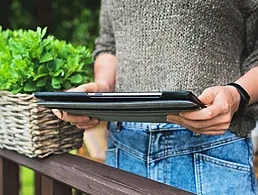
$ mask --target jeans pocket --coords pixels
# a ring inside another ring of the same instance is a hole
[[[110,148],[112,149],[107,149],[106,151],[106,155],[105,164],[115,168],[118,168],[118,148]]]
[[[255,180],[253,172],[250,166],[237,163],[220,159],[206,155],[198,153],[194,154],[194,162],[196,178],[196,186],[198,195],[235,195],[242,194],[249,195],[255,195]]]

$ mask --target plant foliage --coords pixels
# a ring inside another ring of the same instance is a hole
[[[1,6],[0,9],[0,20],[7,20],[9,23],[8,28],[15,29],[34,29],[38,26],[48,26],[48,33],[52,34],[57,38],[63,40],[69,41],[75,45],[87,45],[87,48],[94,50],[94,41],[98,34],[99,14],[100,0],[88,0],[84,1],[80,0],[51,0],[43,1],[39,4],[34,0],[11,0],[10,12],[7,18],[1,11]],[[39,6],[49,7],[49,10],[45,10]],[[39,12],[45,12],[40,15]],[[7,7],[3,9],[7,9]]]
[[[7,90],[13,93],[30,93],[38,91],[61,91],[91,81],[93,77],[92,70],[92,60],[91,53],[85,46],[79,46],[75,47],[71,44],[59,40],[52,36],[45,36],[47,28],[41,29],[39,26],[36,31],[30,30],[3,30],[0,26],[0,90]]]

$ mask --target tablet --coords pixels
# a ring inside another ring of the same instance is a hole
[[[80,102],[58,101],[41,101],[37,103],[40,105],[52,109],[58,109],[69,113],[73,115],[82,116],[88,116],[91,118],[96,118],[101,121],[106,121],[129,122],[141,122],[162,123],[166,123],[166,116],[170,114],[178,114],[183,111],[189,111],[198,110],[202,108],[197,104],[188,100],[158,100],[156,101],[134,101],[126,102],[128,101],[114,102]]]
[[[147,93],[143,92],[131,93],[133,92],[126,93],[122,92],[118,93],[96,92],[97,93],[77,92],[38,92],[34,93],[34,96],[39,99],[46,101],[77,102],[120,102],[143,101],[151,101],[174,100],[187,100],[192,102],[196,104],[201,108],[204,108],[205,106],[192,92],[188,91],[167,91],[163,92],[157,92]]]
[[[36,98],[42,99],[36,104],[52,109],[58,109],[74,115],[81,115],[88,116],[92,118],[96,118],[102,121],[132,122],[139,122],[166,123],[166,116],[170,114],[177,114],[183,111],[189,111],[201,109],[205,107],[200,100],[189,91],[165,91],[167,92],[141,93],[100,93],[64,92],[38,92],[34,94]]]

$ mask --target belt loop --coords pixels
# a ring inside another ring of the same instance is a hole
[[[122,128],[122,122],[117,122],[116,129],[119,133],[120,132]]]
[[[107,129],[109,130],[111,122],[109,121],[107,121]]]

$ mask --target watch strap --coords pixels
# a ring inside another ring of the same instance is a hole
[[[236,113],[235,114],[235,115],[240,116],[242,116],[246,114],[250,99],[250,97],[248,93],[247,93],[243,87],[236,83],[230,83],[226,85],[231,86],[232,86],[236,88],[240,95],[240,100],[239,107]]]

